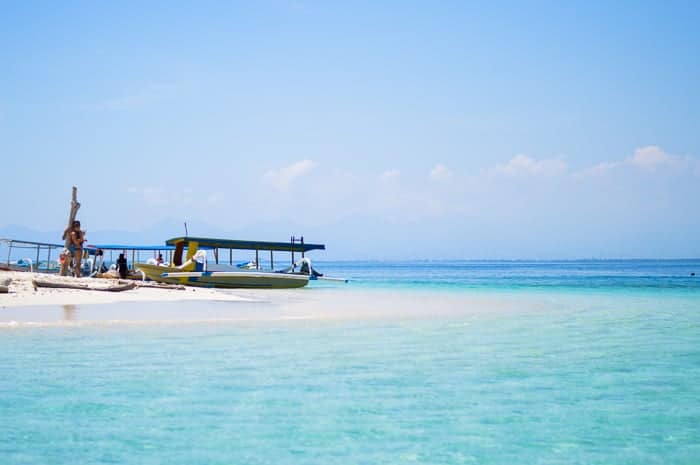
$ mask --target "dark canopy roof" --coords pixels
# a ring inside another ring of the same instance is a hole
[[[177,237],[166,241],[167,245],[172,246],[180,242],[184,242],[186,246],[190,242],[197,242],[199,247],[208,248],[226,248],[244,250],[265,250],[293,252],[307,252],[311,250],[325,250],[325,245],[295,242],[293,245],[291,242],[275,242],[255,241],[192,237]]]

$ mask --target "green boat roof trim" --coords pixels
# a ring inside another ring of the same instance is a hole
[[[183,241],[186,245],[192,242],[196,242],[198,247],[217,248],[223,248],[245,250],[263,250],[293,252],[307,252],[313,250],[325,250],[325,244],[316,244],[296,242],[277,242],[255,241],[208,238],[184,236],[170,239],[166,241],[166,245],[173,246]]]

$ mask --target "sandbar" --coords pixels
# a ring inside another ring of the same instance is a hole
[[[454,293],[401,291],[386,289],[364,289],[345,284],[331,287],[312,285],[298,289],[263,290],[231,289],[214,289],[187,287],[183,290],[167,289],[139,288],[121,292],[108,292],[68,289],[33,288],[31,279],[45,275],[22,272],[0,272],[0,279],[13,278],[9,294],[0,295],[0,327],[47,325],[138,324],[167,324],[209,322],[329,321],[368,320],[396,320],[433,318],[448,319],[456,317],[462,320],[476,317],[480,318],[516,312],[539,312],[552,306],[538,298],[523,299],[522,295],[489,295],[473,292]],[[92,283],[100,280],[64,278],[73,282]]]
[[[171,289],[161,289],[141,287],[123,292],[109,292],[73,289],[63,289],[41,288],[35,290],[32,284],[32,279],[48,279],[49,275],[39,273],[4,271],[0,271],[0,282],[10,278],[9,293],[0,295],[0,307],[35,306],[104,304],[124,302],[143,302],[192,301],[226,301],[230,302],[250,300],[250,298],[231,293],[218,292],[214,289],[187,287],[183,290]],[[50,276],[50,279],[69,283],[92,284],[109,284],[110,280]]]

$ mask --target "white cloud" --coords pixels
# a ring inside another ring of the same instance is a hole
[[[439,181],[442,180],[446,180],[452,177],[452,172],[445,166],[441,164],[438,164],[433,167],[428,176],[433,180]]]
[[[300,161],[279,169],[267,171],[264,176],[265,180],[279,190],[287,190],[292,184],[294,180],[310,172],[318,164],[309,159],[305,159]]]
[[[658,166],[666,164],[671,164],[679,160],[678,157],[672,157],[662,150],[657,146],[648,146],[639,148],[634,151],[634,155],[630,158],[626,160],[626,162],[640,168],[648,170],[653,170]]]
[[[602,162],[590,167],[582,170],[574,174],[574,177],[579,178],[591,176],[603,176],[609,173],[622,164],[621,162]]]
[[[554,176],[566,172],[567,168],[567,163],[560,159],[550,159],[536,160],[520,153],[504,164],[497,165],[493,170],[496,174],[510,177],[519,176]]]
[[[380,175],[380,179],[385,180],[394,180],[399,178],[401,174],[399,170],[395,169],[391,169],[384,172]]]
[[[615,171],[626,169],[631,169],[640,170],[651,173],[658,171],[664,168],[667,170],[674,170],[678,172],[688,172],[700,175],[700,161],[693,157],[688,156],[682,157],[669,154],[658,146],[652,145],[635,149],[633,155],[621,161],[607,162],[602,162],[589,168],[584,169],[575,174],[575,177],[600,176],[609,174]]]

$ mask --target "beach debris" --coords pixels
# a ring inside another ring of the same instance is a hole
[[[35,290],[39,288],[71,289],[88,290],[98,291],[117,292],[134,289],[136,287],[136,283],[132,282],[118,282],[116,284],[105,286],[92,286],[85,283],[80,283],[52,280],[48,280],[32,279],[32,284]]]
[[[120,279],[120,276],[116,269],[110,269],[105,272],[101,273],[96,273],[93,277],[100,279]],[[143,273],[137,270],[133,271],[130,270],[127,275],[125,279],[143,281],[144,277]]]
[[[5,294],[9,293],[9,285],[11,284],[12,280],[11,278],[6,278],[1,280],[0,281],[0,294]]]
[[[152,282],[137,282],[137,287],[142,288],[153,288],[171,290],[186,290],[186,286],[182,285],[169,284]]]

